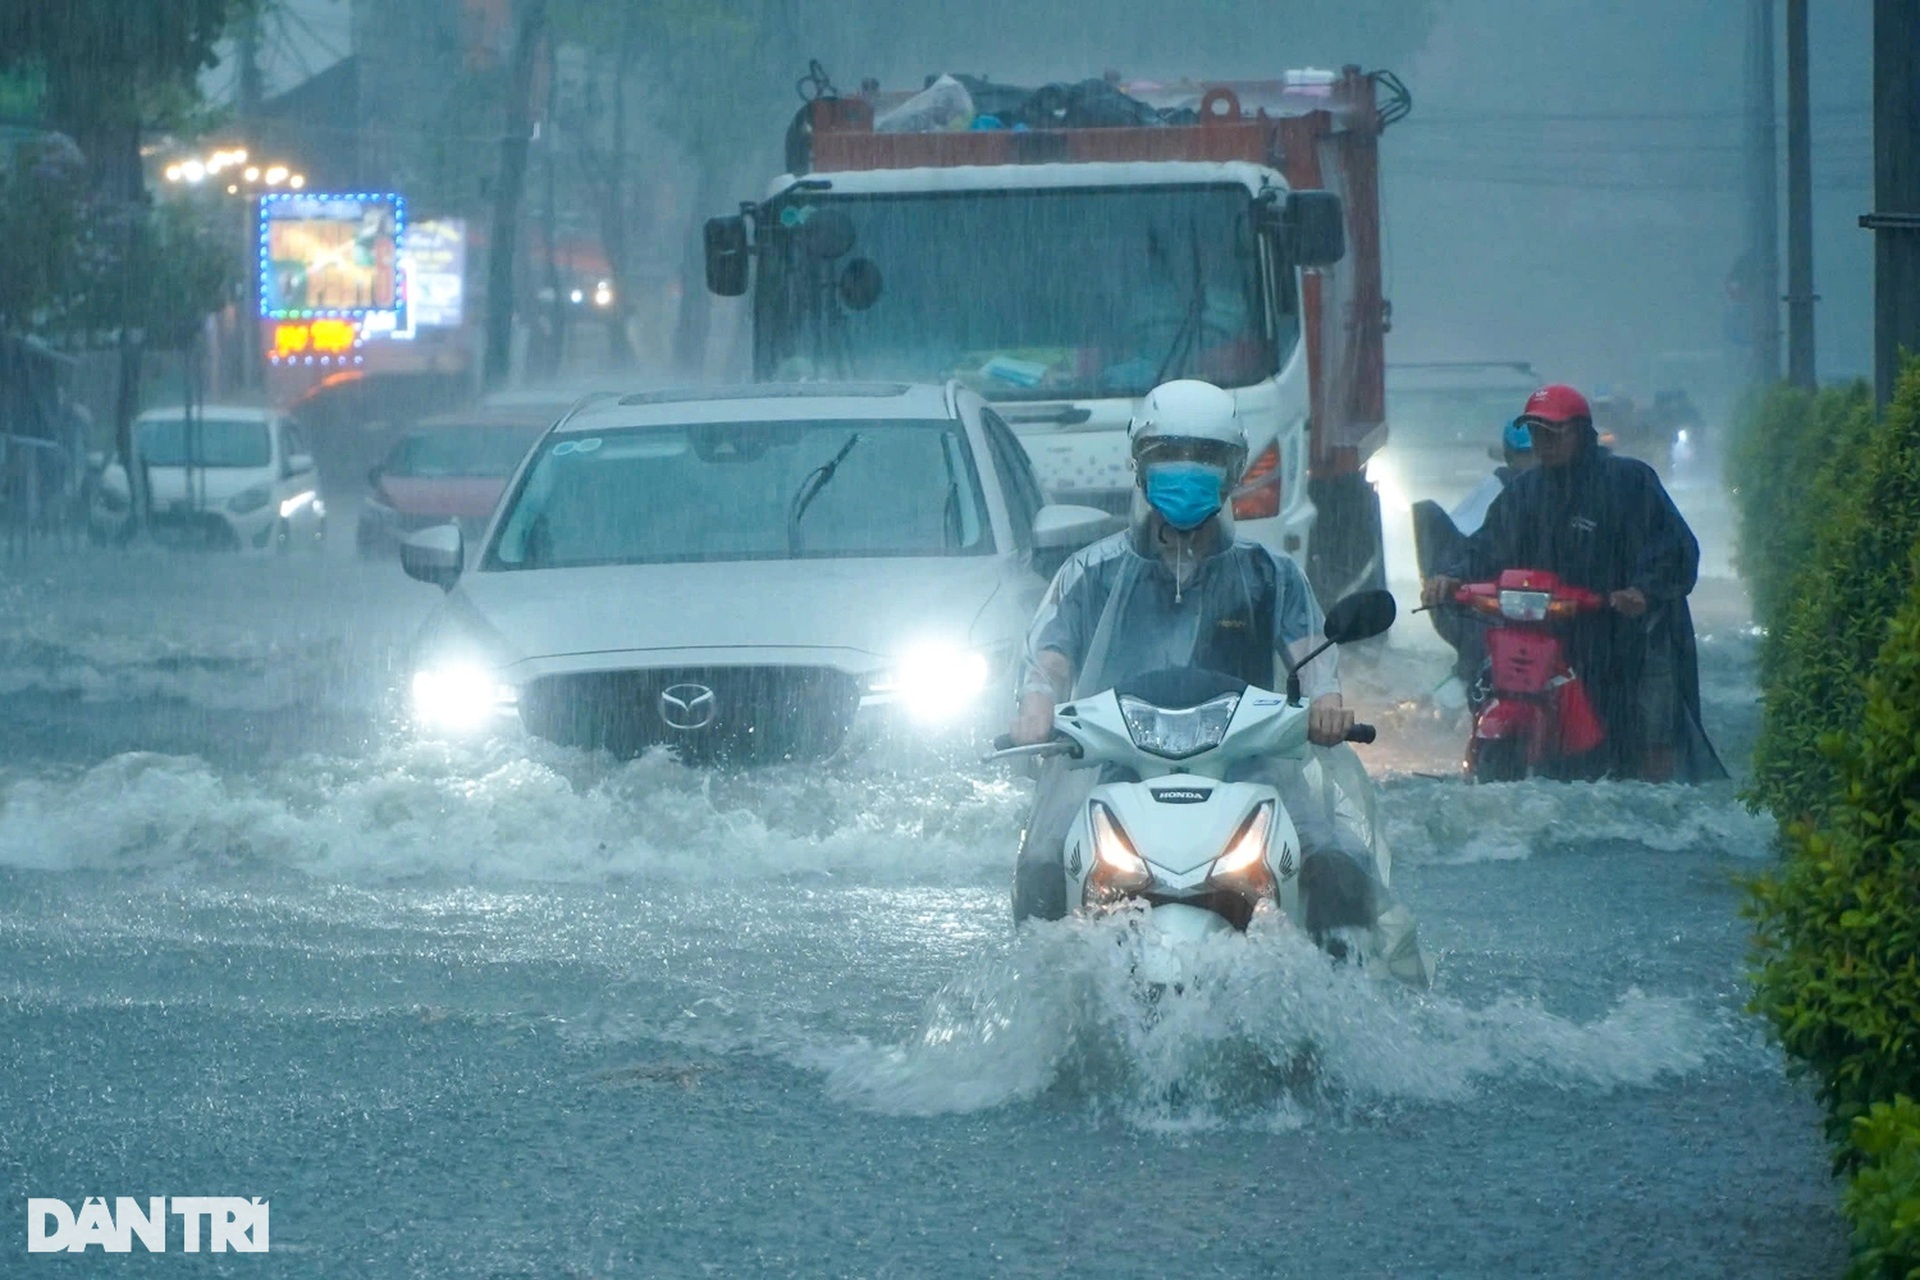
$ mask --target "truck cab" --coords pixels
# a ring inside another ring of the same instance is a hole
[[[764,198],[707,225],[708,283],[719,294],[752,293],[754,374],[765,379],[956,379],[982,394],[1025,445],[1052,500],[1126,513],[1133,490],[1125,429],[1141,396],[1172,377],[1205,378],[1234,394],[1249,434],[1249,468],[1231,499],[1238,532],[1301,561],[1326,599],[1380,579],[1378,505],[1362,467],[1384,438],[1379,350],[1387,313],[1380,295],[1371,143],[1381,126],[1373,78],[1351,69],[1339,78],[1125,89],[1158,122],[1102,127],[1006,128],[990,117],[965,131],[889,132],[874,125],[908,95],[819,98],[801,112],[802,140]]]

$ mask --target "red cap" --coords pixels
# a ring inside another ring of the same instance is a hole
[[[1592,413],[1587,399],[1573,387],[1563,384],[1551,384],[1540,388],[1530,395],[1520,416],[1523,419],[1536,419],[1546,422],[1560,423],[1579,418],[1592,419]]]

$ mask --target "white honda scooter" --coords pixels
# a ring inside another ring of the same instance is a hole
[[[1308,757],[1308,711],[1295,668],[1283,695],[1210,671],[1171,671],[1058,706],[1052,741],[1017,747],[1003,734],[988,759],[1067,756],[1077,768],[1102,768],[1112,777],[1095,785],[1068,830],[1063,866],[1069,908],[1086,915],[1145,909],[1140,963],[1149,982],[1177,982],[1181,949],[1212,935],[1245,931],[1261,913],[1279,911],[1294,928],[1306,930],[1307,906],[1300,881],[1302,854],[1294,822],[1275,787],[1265,782],[1229,781],[1237,765],[1257,759]],[[1432,977],[1406,911],[1386,895],[1389,870],[1379,841],[1373,839],[1381,910],[1367,938],[1358,940],[1364,965],[1423,987]],[[1328,612],[1324,647],[1370,638],[1388,630],[1396,613],[1392,595],[1379,590],[1348,597]],[[1371,725],[1354,725],[1347,741],[1365,743],[1375,740]]]

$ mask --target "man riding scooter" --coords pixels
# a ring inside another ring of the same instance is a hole
[[[1508,569],[1539,569],[1605,597],[1611,609],[1569,623],[1568,646],[1573,666],[1590,690],[1606,732],[1605,742],[1570,771],[1577,775],[1699,782],[1727,776],[1700,724],[1697,657],[1687,597],[1697,580],[1699,544],[1649,465],[1600,450],[1588,401],[1571,386],[1550,385],[1533,392],[1520,416],[1531,434],[1539,467],[1516,478],[1493,502],[1482,525],[1423,582],[1422,601],[1428,607],[1450,604],[1462,580],[1489,579]]]
[[[1296,663],[1320,644],[1324,615],[1299,567],[1258,544],[1236,539],[1225,501],[1245,467],[1248,443],[1231,394],[1206,382],[1179,379],[1151,390],[1129,428],[1136,482],[1130,527],[1075,554],[1060,568],[1031,628],[1011,738],[1020,745],[1046,742],[1053,733],[1055,704],[1115,687],[1150,673],[1179,668],[1219,672],[1262,688],[1274,688],[1279,651]],[[1370,853],[1329,815],[1295,765],[1274,760],[1259,766],[1293,816],[1303,849],[1302,881],[1309,933],[1374,924],[1377,900]],[[1062,846],[1074,817],[1099,779],[1093,769],[1070,770],[1057,759],[1045,766],[1021,849],[1014,885],[1014,919],[1058,919],[1067,912]],[[1341,743],[1355,720],[1341,699],[1332,649],[1299,668],[1302,693],[1310,700],[1309,738],[1323,747]]]

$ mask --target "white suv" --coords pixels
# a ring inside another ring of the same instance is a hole
[[[863,709],[964,724],[985,713],[998,722],[1011,704],[1011,670],[1043,589],[1047,563],[1113,526],[1101,510],[1045,505],[1023,449],[980,396],[952,386],[774,384],[601,398],[580,404],[550,430],[522,464],[471,558],[455,524],[416,532],[402,544],[402,567],[450,592],[422,635],[413,678],[414,715],[429,731],[487,730],[514,719],[542,738],[629,755],[662,744],[695,758],[773,759],[833,752]]]
[[[274,410],[255,407],[206,405],[190,416],[180,407],[149,410],[134,422],[134,453],[145,474],[150,508],[149,531],[158,542],[241,550],[282,550],[319,544],[325,533],[325,510],[315,461],[292,419]],[[108,539],[130,531],[130,489],[126,470],[117,460],[103,472],[89,516],[96,536]]]

